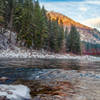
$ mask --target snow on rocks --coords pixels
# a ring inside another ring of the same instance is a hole
[[[77,56],[73,56],[69,54],[57,54],[48,52],[34,51],[26,50],[22,50],[19,48],[15,49],[17,50],[11,50],[9,49],[0,51],[0,58],[35,58],[50,59],[72,59],[86,61],[100,61],[100,57],[89,56],[87,55]]]
[[[30,94],[28,93],[30,93],[30,89],[27,87],[23,85],[0,85],[0,97],[6,97],[7,99],[14,100],[25,100],[23,99],[28,100],[32,99],[31,98]],[[1,100],[1,99],[0,98],[0,100]]]
[[[0,81],[4,82],[9,79],[6,77],[0,77]]]

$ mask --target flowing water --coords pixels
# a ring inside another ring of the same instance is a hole
[[[33,99],[34,100],[100,100],[100,62],[85,62],[87,63],[77,60],[69,60],[45,59],[0,59],[0,77],[5,77],[9,78],[7,80],[2,82],[0,80],[0,84],[21,84],[26,85],[31,89],[31,93],[30,93]]]

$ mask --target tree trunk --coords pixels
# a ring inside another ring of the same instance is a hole
[[[10,20],[8,26],[8,27],[10,30],[10,39],[9,39],[11,43],[11,35],[13,22],[13,13],[14,9],[12,7],[11,12]]]

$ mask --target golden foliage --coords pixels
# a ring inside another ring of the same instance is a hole
[[[51,19],[52,20],[57,20],[58,18],[58,21],[59,25],[61,21],[62,22],[64,26],[71,27],[72,25],[78,28],[82,28],[85,29],[83,28],[88,29],[92,29],[90,27],[83,25],[73,20],[66,16],[65,16],[62,14],[51,11],[52,12],[47,12],[47,17]]]

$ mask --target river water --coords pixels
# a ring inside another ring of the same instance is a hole
[[[27,86],[31,89],[31,93],[30,93],[33,99],[31,100],[100,100],[100,62],[85,62],[87,63],[77,60],[67,60],[61,59],[63,60],[51,59],[0,59],[0,77],[6,77],[9,79],[4,82],[1,82],[0,80],[0,84],[22,84]]]

